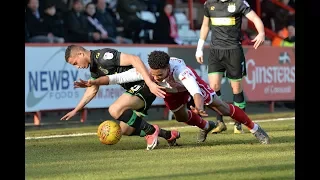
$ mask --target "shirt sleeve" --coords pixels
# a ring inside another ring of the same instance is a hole
[[[191,95],[193,96],[198,93],[202,95],[203,97],[203,95],[197,82],[195,76],[192,71],[188,68],[184,68],[182,71],[178,72],[177,76],[179,81],[180,81]]]
[[[210,17],[209,10],[207,6],[207,2],[205,2],[203,6],[204,8],[204,16],[209,17]]]
[[[143,79],[140,73],[135,70],[137,69],[133,68],[129,70],[124,72],[111,75],[109,75],[109,84],[120,84],[125,83],[138,81],[143,80]]]
[[[246,0],[238,0],[239,12],[243,14],[244,15],[248,14],[251,10],[252,10],[250,6]]]
[[[110,67],[119,66],[120,66],[120,56],[121,52],[117,51],[119,50],[108,48],[103,48],[105,49],[101,49],[99,53],[101,53],[100,54],[98,58],[99,64],[103,67],[107,69]]]

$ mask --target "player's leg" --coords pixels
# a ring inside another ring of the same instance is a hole
[[[226,68],[226,75],[230,82],[232,88],[234,105],[240,108],[244,111],[245,111],[246,106],[246,102],[244,96],[243,90],[241,84],[243,78],[246,74],[246,69],[245,58],[244,53],[242,48],[240,47],[241,48],[226,50],[229,52],[225,54],[227,63]],[[235,122],[234,127],[234,133],[243,133],[243,131],[240,123],[239,122]]]
[[[210,87],[215,91],[219,98],[220,97],[221,99],[221,90],[220,92],[221,87],[221,83],[223,75],[225,71],[225,69],[221,63],[221,57],[224,55],[220,52],[222,52],[222,50],[212,49],[211,48],[208,60],[208,78]],[[227,128],[223,120],[223,117],[218,113],[216,113],[216,117],[217,121],[216,124],[216,128],[213,129],[212,133],[219,133],[223,131],[227,130]]]
[[[150,90],[147,86],[145,86],[144,82],[140,85],[142,85],[142,88],[138,90],[133,92],[134,93],[129,92],[127,92],[132,94],[130,95],[134,95],[140,98],[140,99],[144,101],[144,107],[140,108],[141,109],[136,109],[136,112],[142,115],[142,116],[146,116],[147,114],[148,109],[150,108],[156,97],[155,96]],[[165,130],[160,128],[159,135],[161,137],[167,140],[169,146],[172,146],[177,145],[176,140],[180,138],[180,133],[176,130],[170,130],[172,131]],[[142,135],[140,132],[140,136]]]
[[[186,90],[185,92],[173,93],[172,94],[168,93],[167,93],[165,98],[164,99],[166,106],[174,113],[175,119],[179,122],[183,122],[187,124],[192,126],[196,126],[203,130],[205,133],[200,137],[198,137],[198,142],[204,142],[206,139],[208,133],[214,128],[215,128],[215,123],[212,121],[207,121],[203,119],[197,114],[187,109],[187,104],[190,99],[190,95]]]
[[[130,126],[136,129],[133,131],[131,135],[134,135],[139,136],[142,129],[146,133],[146,137],[147,136],[155,137],[151,141],[147,141],[147,149],[151,148],[152,149],[157,145],[158,141],[159,127],[156,125],[152,125],[143,120],[142,117],[138,116],[134,111],[137,107],[144,107],[144,103],[139,97],[130,95],[131,94],[123,93],[109,108],[109,112],[112,117],[118,120],[126,123]]]
[[[170,139],[172,134],[176,133],[176,131],[172,132],[173,131],[167,131],[159,128],[158,125],[152,125],[148,123],[142,119],[144,113],[136,112],[143,109],[145,113],[146,112],[154,100],[155,96],[151,96],[146,100],[137,95],[143,94],[142,90],[146,88],[143,83],[139,85],[141,87],[136,86],[130,90],[129,90],[119,97],[109,108],[109,112],[112,117],[120,121],[120,125],[122,129],[124,135],[129,135],[145,137],[147,141],[148,146],[147,147],[148,150],[152,150],[158,143],[158,135],[166,139]],[[124,124],[125,122],[129,127]],[[145,103],[151,104],[149,105]]]
[[[229,116],[236,121],[245,125],[254,136],[263,144],[269,144],[270,139],[268,135],[261,127],[261,126],[253,122],[244,111],[240,108],[232,104],[229,104],[223,101],[219,98],[214,95],[212,97],[212,101],[207,104],[208,107],[217,111],[222,115],[225,116]]]

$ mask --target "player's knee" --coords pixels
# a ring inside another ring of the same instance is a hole
[[[210,88],[216,91],[220,90],[221,88],[219,87],[221,87],[219,83],[211,83],[210,86]]]
[[[113,104],[108,108],[109,113],[114,119],[118,119],[121,115],[123,111],[123,107],[122,109],[120,106]]]
[[[237,80],[239,81],[231,81],[231,85],[233,93],[234,94],[238,94],[242,92],[241,80]]]

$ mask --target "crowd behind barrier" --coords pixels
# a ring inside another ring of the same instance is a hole
[[[25,15],[25,42],[34,43],[64,43],[68,42],[89,43],[142,44],[168,44],[193,45],[197,43],[200,34],[199,30],[201,26],[203,15],[203,6],[204,0],[193,0],[191,8],[188,4],[189,0],[100,0],[26,0]],[[266,36],[265,45],[287,47],[295,47],[295,0],[246,0],[254,11],[261,17],[266,29]],[[242,43],[245,45],[252,45],[251,40],[258,34],[253,26],[248,26],[248,21],[244,16],[242,26]],[[207,38],[206,44],[210,43],[210,38]]]

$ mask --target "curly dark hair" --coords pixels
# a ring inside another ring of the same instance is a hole
[[[70,57],[72,52],[75,50],[84,51],[85,50],[82,46],[76,45],[69,45],[66,50],[65,53],[65,59],[67,63],[69,58]]]
[[[148,56],[148,63],[151,69],[162,69],[168,67],[169,63],[170,57],[166,52],[162,51],[152,51]]]

